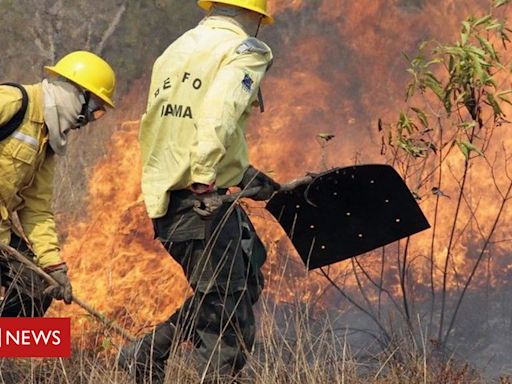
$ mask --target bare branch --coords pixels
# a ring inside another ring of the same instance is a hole
[[[379,301],[381,293],[385,293],[397,310],[404,318],[405,320],[405,316],[400,307],[392,295],[387,289],[383,287],[382,282],[379,284],[370,276],[368,272],[365,267],[361,265],[357,257],[354,259],[357,264],[363,273],[370,283],[376,287],[379,291]],[[382,280],[383,273],[383,269],[381,269],[381,278]]]
[[[512,190],[512,182],[510,182],[504,199],[502,201],[486,240],[482,248],[475,264],[468,278],[461,294],[460,295],[449,325],[442,341],[445,345],[449,337],[454,324],[463,299],[468,288],[474,276],[491,240],[491,239],[494,234],[504,209]]]
[[[99,55],[101,54],[104,48],[106,43],[111,36],[115,31],[119,25],[122,17],[126,9],[126,1],[124,1],[119,8],[114,17],[105,31],[100,41],[95,50],[95,53]]]
[[[37,10],[34,15],[34,19],[33,28],[29,28],[30,33],[33,35],[35,44],[39,49],[41,56],[50,61],[53,61],[52,51],[42,42],[41,36],[46,35],[41,29],[44,23],[41,17],[39,10]]]
[[[368,316],[377,326],[385,337],[388,342],[392,339],[383,325],[373,314],[363,307],[358,303],[336,284],[324,270],[323,268],[320,268],[320,271],[333,287],[346,299],[353,305]]]

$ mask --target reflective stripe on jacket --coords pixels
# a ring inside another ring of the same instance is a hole
[[[251,37],[257,45],[256,50],[243,43],[248,41],[248,36],[239,25],[227,18],[218,16],[205,18],[197,27],[187,32],[168,47],[154,64],[146,111],[141,120],[140,137],[143,167],[142,190],[149,216],[153,218],[163,217],[169,202],[169,191],[188,188],[194,182],[208,184],[215,182],[216,187],[227,188],[238,184],[249,164],[245,132],[246,121],[256,100],[260,83],[272,58],[270,47]]]
[[[12,224],[8,212],[17,212],[22,228],[30,243],[36,256],[36,261],[42,268],[62,262],[59,252],[59,246],[52,208],[53,183],[55,156],[48,151],[48,135],[44,122],[42,84],[24,86],[28,94],[29,102],[25,117],[21,125],[12,135],[0,142],[0,242],[9,243]],[[22,96],[20,91],[14,87],[0,86],[0,129],[21,107]]]

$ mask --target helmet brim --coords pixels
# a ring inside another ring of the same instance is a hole
[[[259,14],[263,16],[262,23],[265,24],[270,25],[268,24],[273,24],[275,20],[269,13],[261,11],[261,10],[254,7],[248,6],[244,7],[240,7],[242,8],[250,10]],[[213,1],[198,0],[197,3],[199,7],[206,11],[210,11],[213,5]],[[230,5],[237,6],[236,2],[228,0],[222,0],[221,3]]]

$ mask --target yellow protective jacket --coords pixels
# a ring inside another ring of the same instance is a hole
[[[151,218],[161,217],[166,213],[169,202],[170,191],[189,188],[192,183],[214,184],[222,188],[230,187],[238,184],[249,164],[245,132],[246,122],[252,108],[256,104],[259,86],[272,59],[271,49],[264,43],[248,36],[237,23],[226,17],[216,16],[206,18],[195,28],[187,32],[170,45],[154,64],[146,111],[141,120],[140,137],[143,170],[142,181],[142,191],[148,213]]]
[[[29,101],[24,120],[16,131],[8,137],[0,142],[0,242],[5,244],[9,243],[13,226],[11,220],[11,212],[17,212],[24,233],[28,239],[36,257],[36,262],[43,268],[61,263],[57,233],[51,206],[53,191],[53,183],[55,155],[51,154],[48,148],[48,133],[44,122],[42,85],[38,84],[24,86],[27,92]],[[21,92],[16,88],[8,86],[0,86],[0,130],[21,107],[22,97]]]

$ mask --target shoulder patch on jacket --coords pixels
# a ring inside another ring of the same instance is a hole
[[[240,54],[251,53],[258,53],[264,55],[271,53],[270,48],[266,44],[254,37],[249,37],[240,44],[236,50],[236,53]]]
[[[254,81],[250,76],[250,75],[246,73],[242,81],[242,86],[245,91],[250,92],[252,91],[252,86],[254,82]]]

